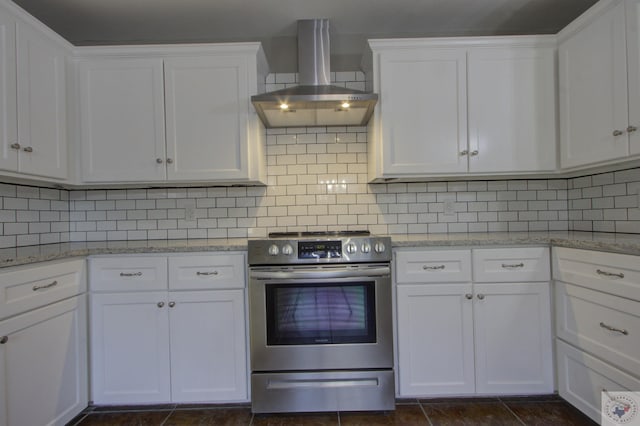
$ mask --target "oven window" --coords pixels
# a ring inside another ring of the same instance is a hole
[[[331,344],[342,343],[374,343],[376,339],[375,314],[375,282],[350,282],[337,284],[308,284],[303,283],[289,284],[266,284],[267,340],[267,345]]]

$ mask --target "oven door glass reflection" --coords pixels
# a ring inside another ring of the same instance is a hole
[[[375,308],[375,282],[350,282],[333,284],[302,283],[290,284],[266,284],[267,338],[267,345],[305,345],[357,343],[376,343]]]

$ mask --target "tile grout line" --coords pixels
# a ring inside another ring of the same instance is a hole
[[[427,414],[424,408],[423,403],[420,402],[419,399],[415,399],[418,403],[423,414],[427,420],[428,424],[431,426],[433,426],[433,424],[431,420]]]
[[[526,426],[526,424],[510,407],[500,398],[498,398],[499,402],[518,420],[522,425]]]

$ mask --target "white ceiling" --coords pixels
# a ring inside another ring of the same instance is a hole
[[[279,72],[296,71],[296,23],[298,19],[329,18],[331,27],[332,69],[337,70],[350,66],[361,54],[366,38],[442,36],[545,34],[557,32],[597,1],[595,0],[47,0],[12,0],[75,45],[133,44],[199,42],[263,41],[272,70]]]

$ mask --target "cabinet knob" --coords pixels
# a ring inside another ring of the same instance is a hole
[[[468,155],[468,150],[464,150],[460,152],[460,156],[464,156]]]
[[[22,146],[18,143],[14,143],[10,145],[10,148],[17,150],[19,150],[21,147]]]
[[[3,336],[1,337],[0,338],[0,344],[4,344],[7,343],[8,339],[8,336]]]
[[[166,162],[168,163],[166,164],[172,164],[173,162],[174,161],[170,158],[167,158]]]
[[[620,136],[624,134],[624,132],[620,130],[614,130],[612,134],[615,137]]]
[[[168,305],[171,309],[172,308],[176,305],[176,302],[172,301],[168,303]]]
[[[479,300],[483,300],[485,297],[486,296],[482,294],[478,294],[477,297]]]
[[[630,133],[634,132],[638,130],[639,129],[635,126],[629,125],[631,126],[628,126],[626,130],[627,130],[628,133]]]
[[[29,152],[29,153],[33,152],[33,148],[30,146],[23,148],[24,153],[25,152]]]
[[[165,303],[163,302],[158,302],[157,304],[158,308],[160,308],[164,307]]]
[[[477,156],[479,152],[478,150],[475,150],[471,152],[470,155],[473,156]]]
[[[157,164],[162,164],[163,162],[164,161],[160,158],[157,158],[156,161]]]
[[[466,295],[465,293],[465,298],[469,300],[471,300],[473,297],[473,295],[469,293],[467,293]]]

